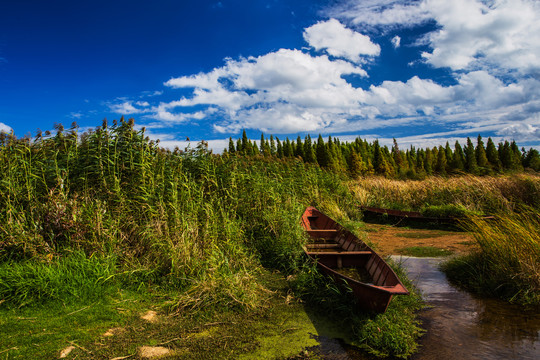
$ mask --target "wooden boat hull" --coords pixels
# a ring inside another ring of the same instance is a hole
[[[422,213],[413,211],[405,211],[389,209],[377,208],[374,207],[360,206],[364,212],[373,214],[378,215],[384,215],[393,217],[401,219],[409,219],[417,221],[436,222],[444,222],[453,223],[459,220],[458,218],[450,217],[427,217],[422,215]]]
[[[380,313],[385,312],[391,300],[394,295],[407,295],[408,291],[388,264],[366,244],[333,220],[313,207],[308,207],[302,217],[302,225],[312,240],[304,249],[306,254],[316,262],[321,271],[339,283],[345,282],[351,288],[359,306],[364,309]],[[348,274],[355,274],[354,278]]]
[[[411,211],[406,211],[389,209],[379,208],[364,206],[360,206],[360,207],[364,213],[368,213],[376,215],[384,215],[399,219],[406,220],[408,219],[420,222],[429,222],[451,224],[455,224],[464,219],[463,217],[434,217],[424,216],[421,212]],[[494,216],[483,216],[480,218],[487,220],[491,220],[495,218]]]

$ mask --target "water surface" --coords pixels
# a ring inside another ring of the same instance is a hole
[[[525,311],[522,307],[513,305],[494,299],[479,299],[449,284],[444,274],[438,268],[441,258],[418,258],[397,256],[393,259],[402,262],[409,276],[421,291],[430,308],[420,312],[423,325],[427,332],[420,341],[421,350],[411,358],[415,360],[472,359],[540,359],[540,312],[536,310]]]

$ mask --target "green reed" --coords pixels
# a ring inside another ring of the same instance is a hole
[[[524,205],[540,209],[540,175],[523,173],[519,174],[495,176],[480,176],[466,175],[450,177],[442,177],[434,176],[421,180],[394,180],[381,177],[372,177],[364,178],[350,182],[350,187],[361,205],[401,210],[424,211],[426,215],[441,216],[453,216],[512,212]]]
[[[212,289],[208,284],[225,284],[235,291],[245,289],[245,297],[255,299],[260,287],[251,285],[246,279],[256,283],[256,274],[261,265],[292,271],[297,267],[304,239],[297,221],[305,206],[312,204],[328,210],[344,208],[354,209],[352,199],[337,177],[300,161],[266,161],[262,158],[235,156],[214,156],[202,142],[196,148],[171,151],[163,149],[146,137],[144,130],[135,130],[133,121],[122,121],[106,124],[80,135],[75,124],[68,130],[57,124],[55,134],[39,134],[34,140],[3,135],[0,148],[0,262],[41,261],[42,266],[56,266],[66,259],[72,251],[80,251],[88,256],[114,257],[118,271],[136,271],[133,279],[134,285],[149,284],[178,288],[190,295],[189,289]],[[226,289],[221,292],[225,305],[232,298],[243,297]],[[194,302],[185,300],[185,293],[178,302],[178,308]],[[216,296],[210,291],[204,290],[205,296]]]
[[[524,209],[520,213],[501,215],[495,220],[485,220],[478,218],[472,218],[462,223],[465,229],[472,232],[478,245],[478,250],[469,255],[451,260],[443,268],[450,279],[476,292],[493,296],[500,297],[513,302],[525,304],[540,304],[540,219],[536,210],[530,209]]]

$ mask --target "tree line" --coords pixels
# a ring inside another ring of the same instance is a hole
[[[448,142],[445,146],[418,148],[412,146],[404,151],[400,149],[395,138],[391,147],[380,144],[378,140],[371,142],[357,137],[353,142],[341,142],[338,138],[329,136],[325,142],[321,134],[315,142],[310,135],[291,141],[288,137],[283,141],[272,135],[268,138],[262,134],[259,143],[249,140],[244,129],[241,137],[235,141],[229,137],[229,147],[223,150],[225,156],[235,155],[272,157],[281,159],[298,158],[307,163],[317,164],[321,167],[337,173],[347,172],[353,178],[361,176],[380,175],[390,178],[421,179],[431,175],[447,176],[446,175],[467,173],[477,175],[489,175],[506,172],[519,172],[529,169],[540,172],[540,154],[538,150],[519,148],[515,141],[506,141],[495,144],[490,136],[485,144],[481,134],[477,137],[475,146],[469,136],[464,147],[457,140],[452,148]]]

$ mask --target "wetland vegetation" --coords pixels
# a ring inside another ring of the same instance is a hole
[[[147,138],[144,130],[135,130],[133,121],[122,120],[79,135],[76,123],[68,130],[57,124],[55,134],[38,133],[34,140],[1,133],[0,146],[0,318],[2,330],[0,356],[12,358],[55,357],[69,344],[87,358],[132,356],[140,345],[168,347],[176,358],[225,358],[251,354],[269,347],[267,337],[282,342],[284,336],[301,336],[292,324],[305,307],[330,315],[350,337],[348,341],[376,355],[406,357],[416,351],[418,337],[423,334],[415,312],[423,306],[419,295],[413,290],[411,296],[394,298],[386,314],[372,315],[354,309],[350,293],[319,274],[301,254],[305,238],[298,219],[307,205],[315,206],[357,233],[362,215],[358,205],[375,202],[414,210],[427,206],[455,205],[472,212],[521,214],[496,223],[481,223],[473,218],[466,229],[475,233],[481,246],[482,233],[517,231],[505,247],[524,240],[504,270],[522,274],[507,276],[507,283],[517,279],[530,288],[517,291],[527,299],[538,299],[538,273],[530,275],[539,256],[537,235],[524,238],[527,231],[539,229],[537,221],[540,180],[534,173],[511,177],[500,175],[445,177],[428,177],[423,180],[399,180],[399,174],[408,174],[395,163],[395,153],[410,161],[413,151],[402,152],[361,141],[346,145],[334,140],[312,143],[261,139],[259,148],[245,137],[235,142],[221,155],[214,155],[203,142],[194,148],[167,150]],[[511,153],[516,168],[536,165],[536,152]],[[368,169],[377,156],[398,166],[393,174]],[[140,314],[152,309],[163,319],[157,323],[140,320]],[[414,151],[417,165],[424,162],[427,151]],[[492,249],[490,257],[496,258],[510,250]],[[354,170],[361,155],[367,171]],[[490,167],[489,174],[505,171],[504,161],[500,168]],[[295,349],[289,354],[266,354],[269,358],[293,356]],[[523,252],[529,252],[531,261],[521,263]],[[216,352],[212,354],[203,351],[210,342]],[[111,338],[102,334],[120,328]],[[398,265],[394,266],[406,282]],[[498,277],[485,283],[500,281]]]
[[[479,218],[470,218],[462,224],[464,229],[472,233],[477,245],[476,250],[466,255],[452,259],[443,265],[443,270],[452,281],[472,291],[483,295],[499,297],[506,300],[520,304],[540,306],[540,220],[538,209],[525,209],[518,213],[501,214],[494,220],[487,220]]]

